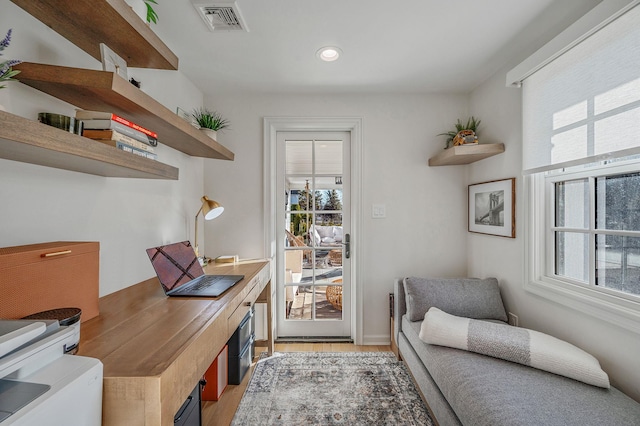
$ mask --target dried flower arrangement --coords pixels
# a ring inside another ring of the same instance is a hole
[[[0,90],[6,86],[1,84],[6,81],[13,81],[13,77],[14,77],[21,71],[12,69],[13,66],[18,64],[22,61],[16,60],[8,60],[0,62]],[[0,43],[0,56],[2,56],[2,51],[10,45],[12,29],[9,29],[4,39]]]

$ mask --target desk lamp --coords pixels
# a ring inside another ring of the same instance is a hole
[[[211,200],[206,196],[201,197],[202,203],[200,208],[195,217],[195,233],[194,250],[197,258],[200,260],[199,252],[198,247],[198,216],[202,213],[205,220],[210,220],[218,217],[223,213],[224,209],[219,203],[213,200]]]

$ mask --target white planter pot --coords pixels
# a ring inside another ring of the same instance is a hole
[[[12,86],[17,82],[13,81],[9,81],[3,83],[6,87],[0,90],[0,111],[7,111],[11,109],[11,96]]]
[[[146,22],[147,11],[145,3],[141,0],[125,0],[128,5],[132,7],[133,11],[145,22]]]
[[[212,139],[217,140],[217,131],[205,128],[203,128],[199,129]]]

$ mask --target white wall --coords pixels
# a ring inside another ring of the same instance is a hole
[[[537,330],[568,341],[593,354],[610,377],[612,384],[635,399],[640,401],[640,365],[637,355],[640,351],[640,340],[637,335],[596,318],[526,292],[523,287],[524,240],[522,219],[524,215],[522,167],[522,120],[521,93],[519,89],[505,87],[506,73],[512,68],[598,3],[600,1],[592,0],[583,4],[581,10],[550,11],[538,19],[555,20],[554,30],[537,36],[538,41],[525,51],[514,52],[505,66],[470,94],[470,113],[482,119],[481,135],[484,142],[504,142],[506,147],[506,153],[469,165],[468,184],[498,179],[516,177],[516,239],[510,239],[469,233],[467,241],[469,275],[482,277],[495,276],[499,278],[502,293],[508,310],[519,316],[520,326]],[[535,33],[538,27],[534,23],[522,32]],[[563,7],[573,7],[567,2]]]
[[[523,287],[523,266],[524,256],[522,184],[521,110],[521,90],[505,87],[506,68],[475,90],[470,98],[471,112],[482,119],[482,134],[488,139],[504,142],[506,146],[506,153],[472,164],[469,168],[469,183],[512,177],[516,177],[517,190],[516,239],[512,239],[474,234],[468,235],[468,271],[470,275],[482,277],[493,276],[498,277],[507,309],[519,316],[520,326],[537,330],[567,341],[594,355],[608,374],[613,385],[640,402],[640,338],[631,332],[590,316],[526,292]]]
[[[435,135],[448,130],[456,118],[467,114],[467,97],[463,95],[258,95],[206,98],[206,104],[217,109],[230,119],[232,128],[219,136],[219,140],[235,152],[236,160],[232,163],[205,161],[205,193],[225,205],[225,213],[217,219],[206,223],[207,255],[237,254],[245,258],[264,256],[263,201],[263,117],[363,117],[363,210],[361,257],[363,274],[358,279],[364,295],[364,343],[389,343],[388,293],[392,291],[393,277],[418,275],[461,276],[466,272],[466,199],[464,193],[466,177],[464,169],[427,167],[427,159],[444,148],[444,138]],[[371,204],[386,204],[386,219],[371,219]]]
[[[522,223],[518,219],[516,240],[466,233],[466,184],[516,176],[518,181],[517,199],[521,201],[521,115],[519,90],[504,88],[504,69],[467,97],[458,95],[296,96],[261,95],[212,98],[206,102],[232,120],[232,129],[219,136],[220,141],[236,153],[236,162],[195,159],[167,147],[157,149],[162,161],[180,168],[180,181],[105,178],[0,159],[0,247],[59,240],[88,240],[101,242],[101,296],[154,276],[143,249],[161,243],[193,238],[193,219],[203,193],[223,203],[226,214],[206,224],[206,239],[199,238],[208,256],[232,253],[247,258],[263,256],[262,153],[262,117],[267,116],[357,116],[363,118],[364,178],[362,183],[364,216],[361,254],[364,265],[360,283],[365,295],[364,322],[365,343],[388,342],[387,296],[394,277],[406,275],[456,276],[463,275],[499,277],[508,309],[518,315],[522,326],[533,328],[567,340],[596,355],[618,388],[640,400],[640,371],[636,354],[640,353],[640,339],[618,328],[522,291]],[[99,63],[10,2],[4,2],[0,20],[0,33],[14,27],[13,41],[5,57],[70,66],[100,69]],[[441,149],[443,139],[434,135],[449,130],[450,124],[472,113],[483,120],[482,142],[505,142],[506,153],[468,167],[427,167],[426,160]],[[173,111],[177,105],[187,110],[202,103],[202,94],[178,71],[132,70],[131,74],[141,80],[145,90]],[[28,87],[13,83],[11,88],[0,90],[0,102],[11,112],[31,119],[41,110],[72,114],[74,108]],[[371,219],[370,210],[372,204],[387,204],[387,219]],[[516,219],[523,217],[522,203],[518,201]]]
[[[203,159],[191,157],[161,145],[157,150],[160,161],[179,168],[180,177],[178,181],[138,179],[107,178],[0,159],[0,246],[5,247],[51,241],[99,241],[101,245],[100,258],[100,294],[104,295],[152,277],[154,273],[144,249],[163,243],[193,239],[193,218],[199,207],[203,189]],[[2,38],[9,28],[13,28],[13,39],[3,58],[21,59],[27,61],[94,69],[102,69],[100,63],[12,3],[3,1],[3,10],[0,16],[0,30]],[[179,71],[131,70],[129,74],[144,82],[142,89],[174,112],[177,105],[186,109],[202,104],[202,93]],[[38,112],[46,111],[74,115],[74,107],[36,90],[18,83],[10,83],[11,87],[0,89],[0,101],[10,113],[36,120]]]

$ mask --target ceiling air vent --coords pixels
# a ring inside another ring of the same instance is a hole
[[[199,0],[191,2],[206,24],[210,31],[250,31],[246,25],[236,2],[230,2],[204,3]]]

